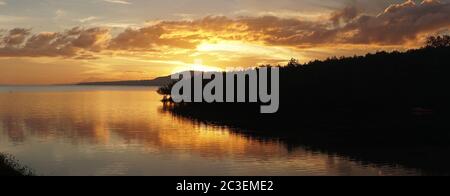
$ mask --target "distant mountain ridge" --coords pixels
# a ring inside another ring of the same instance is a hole
[[[108,86],[163,86],[168,85],[172,81],[170,76],[166,76],[162,77],[159,77],[152,80],[134,80],[120,81],[116,81],[96,82],[86,82],[75,84],[78,85],[98,85],[103,86],[101,85]]]

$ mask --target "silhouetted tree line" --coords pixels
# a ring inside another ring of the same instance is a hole
[[[426,47],[403,52],[395,51],[370,53],[364,56],[342,57],[333,57],[322,61],[316,60],[305,64],[293,59],[285,66],[280,67],[280,111],[274,114],[259,114],[259,104],[245,103],[197,103],[165,104],[163,108],[177,116],[202,122],[229,126],[234,130],[253,137],[280,138],[290,146],[305,146],[311,149],[340,154],[369,163],[389,163],[419,168],[442,175],[450,173],[450,159],[447,155],[450,151],[449,112],[450,88],[449,36],[429,37]],[[170,94],[170,85],[160,91]]]
[[[446,47],[450,47],[450,36],[448,35],[444,35],[442,36],[434,36],[428,37],[426,42],[427,46],[428,47],[437,48]]]
[[[401,52],[395,51],[370,53],[364,56],[342,57],[334,57],[321,61],[317,60],[302,64],[293,58],[286,66],[280,66],[280,109],[278,113],[269,115],[259,115],[259,104],[245,103],[193,103],[175,104],[170,110],[177,112],[221,122],[227,121],[231,124],[245,124],[251,126],[273,122],[279,124],[297,123],[301,122],[315,124],[325,121],[332,126],[330,122],[355,122],[360,123],[373,120],[401,123],[410,123],[417,118],[432,118],[436,120],[441,119],[448,114],[450,93],[448,89],[450,81],[449,53],[450,55],[449,36],[429,37],[426,47]],[[160,89],[161,94],[170,95],[170,86]]]
[[[425,114],[426,113],[441,114],[447,112],[449,107],[448,100],[450,94],[448,90],[450,79],[450,72],[448,56],[450,52],[450,36],[428,37],[427,46],[419,49],[415,49],[404,52],[384,52],[370,53],[364,56],[344,57],[334,57],[321,61],[317,60],[302,64],[293,58],[286,66],[280,67],[280,112],[271,116],[276,116],[293,118],[306,113],[313,113],[320,114],[328,111],[361,114],[368,114],[384,111],[387,115],[401,112],[405,115],[416,112]],[[192,103],[188,104],[181,104],[185,107],[190,106],[192,110],[203,105],[213,111],[215,105],[220,108],[213,113],[221,113],[227,111],[233,112],[233,105],[237,106],[238,114],[247,113],[258,115],[257,104],[242,104],[220,103],[213,104],[199,103]],[[160,89],[161,94],[169,95],[171,87],[167,86]],[[220,109],[222,105],[226,107]]]

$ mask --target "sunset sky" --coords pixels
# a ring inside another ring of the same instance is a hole
[[[383,50],[402,50],[422,46],[426,35],[449,34],[450,20],[450,0],[408,0],[250,0],[0,0],[0,84],[50,84],[137,79],[148,79],[190,69],[209,70],[220,69],[224,70],[230,67],[250,67],[262,64],[284,64],[291,58],[297,58],[302,62],[334,56],[361,54]]]

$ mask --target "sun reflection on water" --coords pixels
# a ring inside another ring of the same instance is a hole
[[[262,140],[238,133],[225,127],[207,125],[183,118],[177,117],[163,110],[159,95],[155,92],[155,88],[135,88],[125,87],[114,89],[99,87],[89,90],[66,90],[70,88],[50,92],[44,88],[33,92],[27,91],[7,93],[0,91],[0,146],[3,151],[10,152],[38,171],[50,175],[179,175],[337,175],[381,174],[380,172],[390,174],[404,174],[410,171],[399,168],[364,166],[337,156],[308,151],[302,148],[288,149],[284,143],[278,140],[270,139]]]

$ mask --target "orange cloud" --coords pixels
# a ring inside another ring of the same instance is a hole
[[[450,27],[450,3],[442,3],[437,0],[425,0],[419,5],[410,0],[400,4],[393,4],[381,13],[375,16],[362,14],[355,8],[349,7],[331,14],[328,19],[315,21],[271,16],[231,18],[220,16],[212,16],[190,21],[164,21],[137,29],[128,29],[113,37],[107,28],[76,28],[60,33],[42,33],[30,35],[30,30],[24,29],[12,29],[2,37],[0,45],[0,56],[60,56],[80,58],[93,58],[95,54],[106,51],[113,52],[148,52],[169,51],[169,49],[181,49],[194,51],[203,42],[238,41],[269,46],[286,46],[300,48],[309,48],[329,46],[362,44],[367,45],[373,44],[381,46],[403,45],[407,43],[413,43],[419,46],[420,36],[436,32]]]
[[[118,49],[145,50],[157,48],[163,46],[191,49],[195,48],[201,41],[215,39],[224,39],[229,40],[234,39],[238,36],[243,34],[248,35],[248,32],[241,32],[246,30],[239,21],[233,20],[226,17],[206,17],[202,19],[191,21],[165,21],[146,27],[135,30],[129,29],[122,33],[112,40],[111,45],[111,49]],[[243,39],[249,38],[241,36],[237,39]]]
[[[376,16],[360,14],[356,8],[349,7],[332,14],[328,20],[316,21],[282,18],[274,16],[250,17],[243,17],[235,19],[224,17],[207,17],[199,20],[189,21],[168,21],[136,30],[128,30],[112,40],[115,47],[125,49],[143,49],[154,48],[161,45],[166,46],[185,48],[192,48],[204,40],[237,40],[249,42],[256,41],[262,42],[268,45],[283,45],[301,47],[314,47],[320,45],[343,44],[363,44],[396,45],[404,44],[408,42],[417,42],[420,35],[435,32],[450,26],[450,3],[441,3],[436,0],[428,0],[416,5],[412,0],[404,3],[391,5],[383,12]]]

